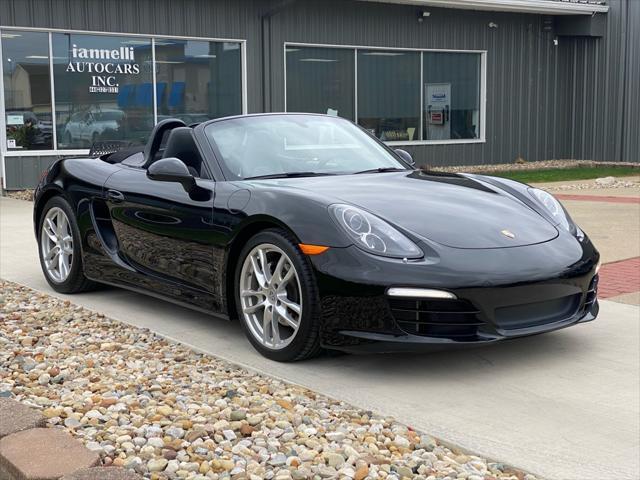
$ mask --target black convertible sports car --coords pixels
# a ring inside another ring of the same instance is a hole
[[[301,360],[325,348],[349,351],[398,351],[430,344],[478,344],[545,332],[595,319],[598,309],[596,296],[599,255],[587,236],[576,226],[559,202],[547,192],[510,180],[470,174],[447,174],[414,169],[409,153],[391,149],[354,124],[341,118],[308,114],[261,114],[217,119],[189,127],[177,119],[165,119],[156,126],[146,146],[126,149],[91,158],[66,158],[50,166],[36,190],[34,221],[43,272],[54,290],[66,293],[80,292],[100,282],[150,294],[231,319],[239,318],[251,343],[266,357],[282,361]]]

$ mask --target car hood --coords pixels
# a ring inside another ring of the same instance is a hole
[[[548,241],[558,237],[559,231],[539,214],[506,192],[461,175],[414,172],[385,173],[281,179],[275,181],[279,186],[305,190],[314,195],[322,195],[330,203],[346,203],[360,207],[411,233],[454,248],[500,248],[529,245]]]

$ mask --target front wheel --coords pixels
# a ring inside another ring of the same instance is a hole
[[[320,352],[319,327],[319,304],[317,288],[311,267],[307,259],[287,232],[273,229],[261,232],[250,239],[241,252],[236,270],[235,282],[236,290],[235,295],[238,314],[248,339],[259,352],[266,357],[278,361],[298,361],[314,356]]]
[[[40,262],[44,274],[47,281],[54,290],[61,293],[75,293],[93,288],[93,283],[86,278],[83,273],[79,231],[76,220],[71,207],[68,202],[61,197],[53,197],[45,204],[38,226],[38,241]]]

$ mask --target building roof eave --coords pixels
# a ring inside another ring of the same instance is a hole
[[[555,15],[592,15],[596,13],[608,13],[609,7],[601,2],[590,2],[584,1],[580,2],[551,0],[360,0],[369,2],[390,3],[412,5],[422,7],[435,7],[493,11]]]

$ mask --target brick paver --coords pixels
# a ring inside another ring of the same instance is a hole
[[[574,200],[581,201],[600,202],[611,203],[634,204],[640,204],[640,197],[632,197],[610,196],[591,195],[571,194],[554,194],[555,197],[560,200]]]
[[[64,430],[53,428],[36,428],[11,434],[0,440],[0,472],[4,472],[4,476],[0,476],[3,480],[7,478],[14,480],[56,480],[79,469],[95,466],[99,461],[99,455],[95,452],[88,449]]]
[[[603,299],[613,297],[618,295],[640,291],[640,256],[628,259],[605,264],[601,267],[598,288],[598,297]]]
[[[44,427],[46,424],[46,418],[37,409],[31,408],[15,400],[8,398],[0,398],[0,438],[21,431],[38,427]]]

